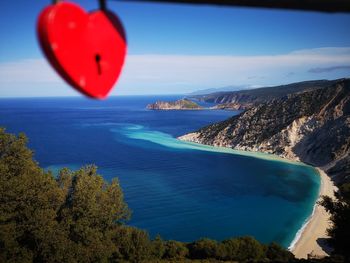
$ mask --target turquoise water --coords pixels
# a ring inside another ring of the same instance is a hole
[[[290,245],[297,232],[311,213],[317,196],[320,183],[318,174],[312,167],[297,163],[288,162],[270,155],[240,152],[222,148],[217,148],[179,141],[176,137],[214,122],[223,120],[237,113],[230,111],[150,111],[145,109],[146,104],[160,99],[167,100],[179,97],[119,97],[100,102],[76,98],[58,99],[12,99],[0,100],[0,125],[6,127],[11,132],[25,131],[30,139],[30,146],[34,149],[36,158],[42,166],[55,171],[64,166],[76,169],[85,164],[93,163],[99,166],[99,173],[109,180],[115,177],[119,178],[128,204],[134,213],[129,224],[148,230],[151,236],[161,234],[163,238],[189,241],[203,237],[207,237],[220,240],[231,237],[246,235],[251,235],[263,242],[275,241],[286,247]]]

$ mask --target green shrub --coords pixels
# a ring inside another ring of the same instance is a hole
[[[203,259],[216,258],[219,256],[217,255],[218,249],[218,244],[215,240],[207,239],[201,239],[190,244],[189,247],[190,257],[194,259]]]
[[[288,262],[294,259],[294,255],[290,252],[286,250],[279,245],[275,243],[270,243],[272,244],[268,245],[266,252],[266,256],[270,261],[275,262]]]
[[[258,241],[251,237],[238,237],[240,238],[235,238],[223,241],[222,244],[223,248],[220,248],[220,256],[225,260],[249,261],[255,261],[262,260],[265,255],[264,247]]]
[[[165,244],[160,235],[157,235],[155,239],[153,240],[151,246],[152,244],[152,257],[154,258],[159,259],[163,258],[165,251]]]
[[[117,249],[113,256],[113,261],[125,260],[129,262],[139,262],[143,260],[149,259],[151,256],[151,242],[147,232],[136,228],[125,226],[121,226],[116,228],[113,236],[113,241]]]
[[[165,248],[164,255],[163,257],[167,259],[178,259],[176,260],[182,259],[188,256],[189,252],[188,249],[184,243],[176,241],[170,240],[165,243]]]

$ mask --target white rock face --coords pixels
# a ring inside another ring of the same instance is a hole
[[[190,142],[201,143],[201,140],[199,138],[200,133],[196,132],[192,133],[189,133],[182,136],[178,137],[179,140],[186,141]]]

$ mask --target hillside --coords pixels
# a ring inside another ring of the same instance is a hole
[[[297,90],[308,89],[308,91],[296,93],[263,103],[227,120],[203,128],[193,133],[180,137],[181,140],[191,141],[216,146],[223,146],[241,150],[258,151],[276,154],[283,157],[299,160],[317,166],[322,166],[336,182],[350,182],[350,160],[349,156],[350,146],[350,79],[342,79],[335,81],[324,81],[314,82],[312,88],[310,82],[293,84],[285,86],[287,90]],[[284,93],[277,89],[273,95],[269,92],[262,97],[266,99],[270,96],[280,96]],[[250,90],[251,94],[258,94]],[[316,89],[322,85],[322,89]],[[255,101],[263,100],[260,98]]]
[[[231,85],[233,86],[228,86],[216,88],[211,88],[199,90],[192,92],[186,95],[189,96],[204,95],[209,94],[221,92],[231,92],[246,89],[250,86],[238,85],[240,86],[235,86]]]
[[[278,99],[288,95],[289,94],[294,94],[302,92],[309,91],[329,86],[337,82],[339,80],[316,80],[314,81],[307,81],[278,86],[252,89],[236,91],[226,92],[217,92],[205,95],[201,95],[189,96],[189,98],[201,101],[213,103],[231,103],[240,104],[241,106],[246,108],[255,105],[269,101],[273,99]]]
[[[193,110],[204,109],[196,103],[187,99],[182,99],[172,102],[158,101],[152,104],[148,104],[147,107],[147,109],[156,110]]]

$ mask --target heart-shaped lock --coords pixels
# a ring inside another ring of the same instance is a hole
[[[61,2],[49,6],[44,9],[39,16],[37,28],[39,41],[43,51],[50,63],[63,79],[76,89],[90,97],[102,99],[106,97],[119,77],[124,63],[127,47],[125,33],[121,23],[116,15],[109,11],[104,9],[98,10],[88,13],[75,4],[67,2]]]

